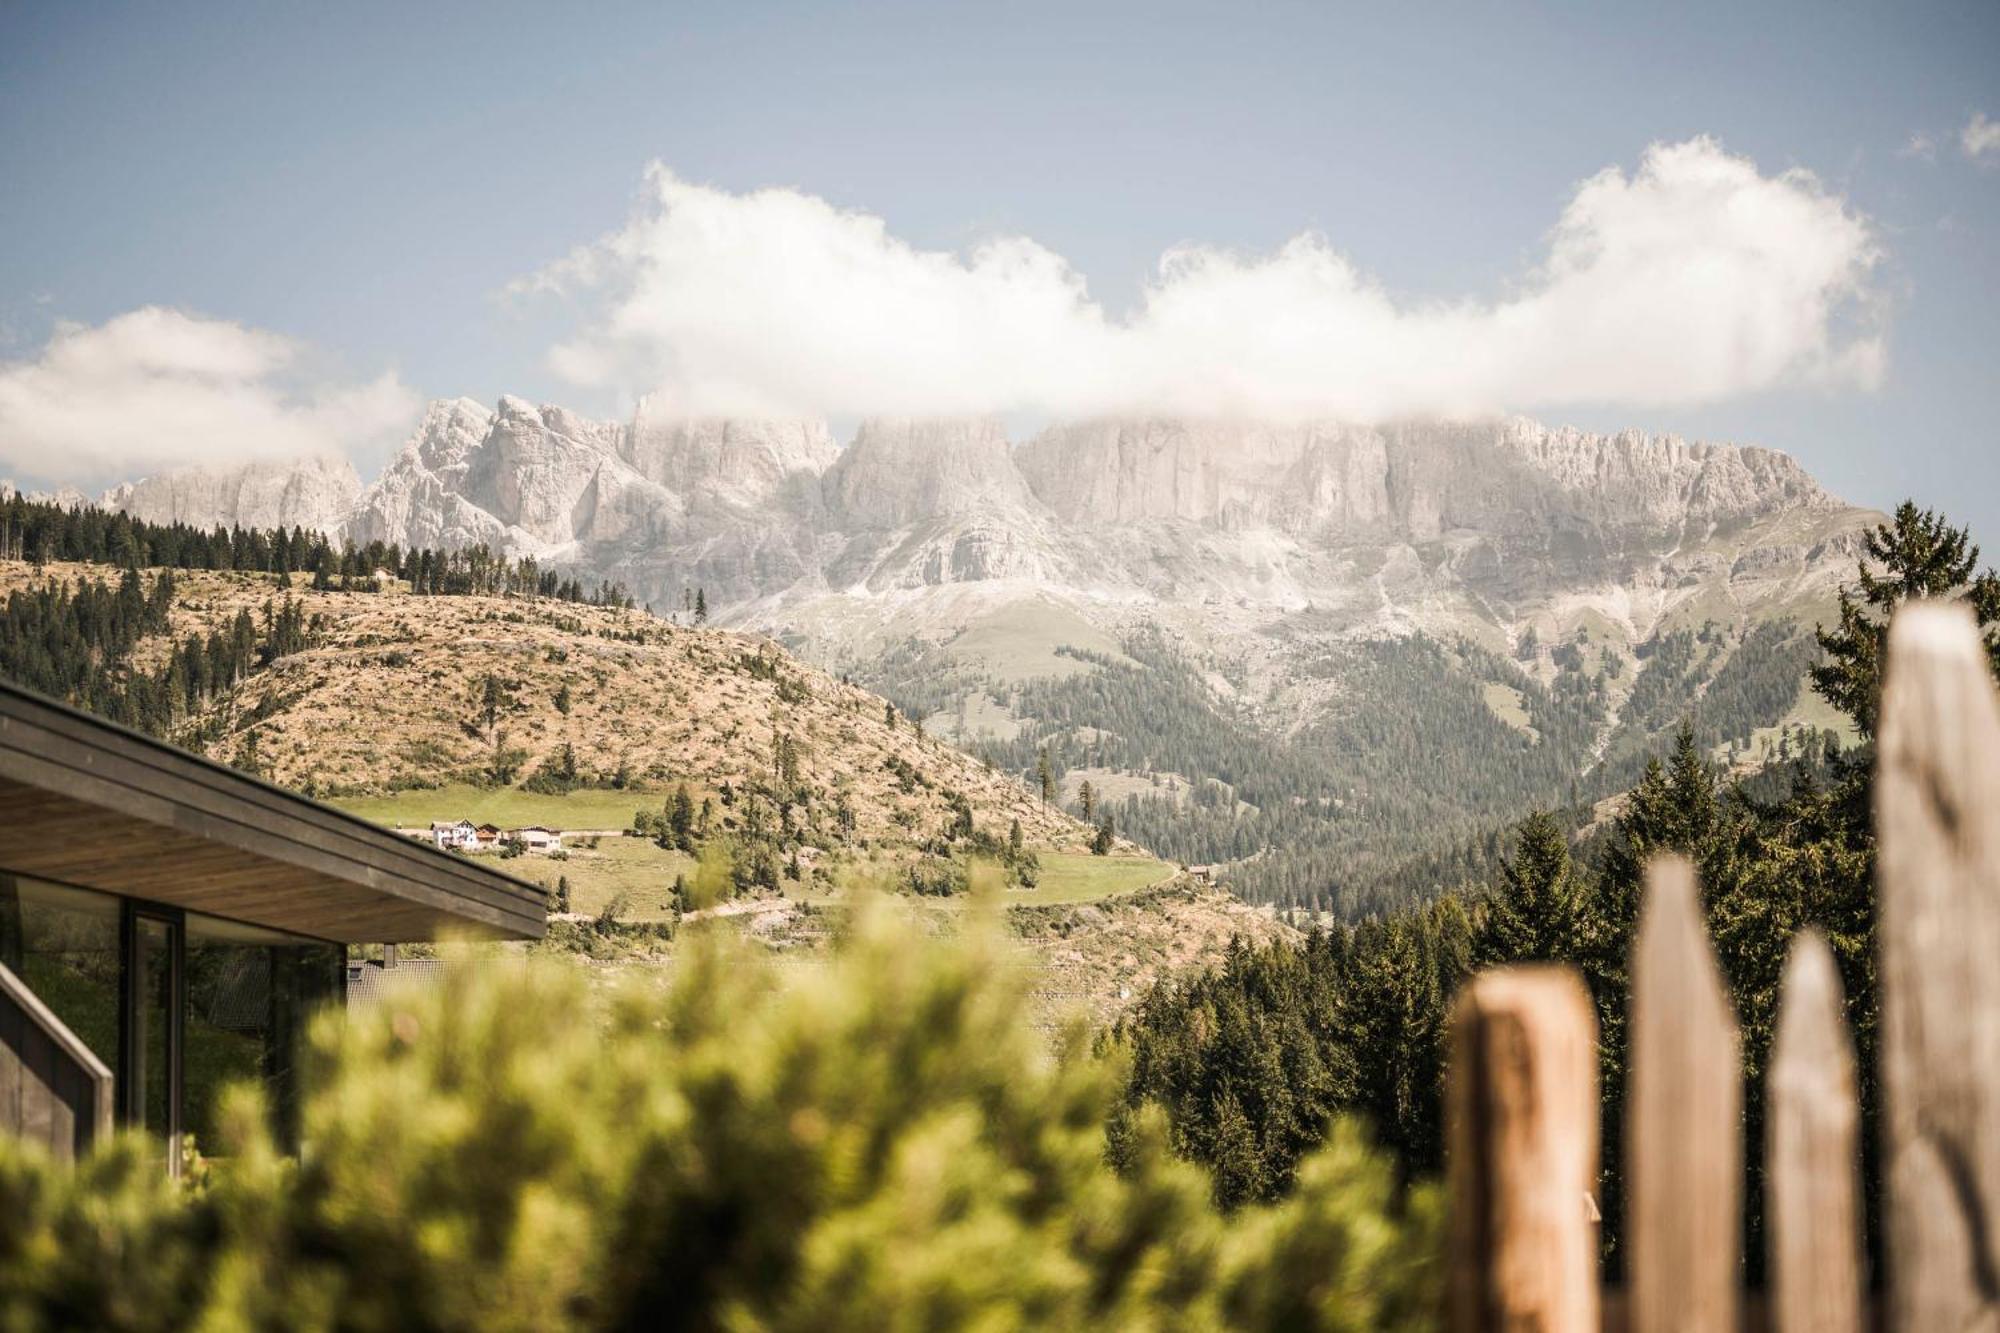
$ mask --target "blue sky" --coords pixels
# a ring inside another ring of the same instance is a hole
[[[1909,493],[1970,522],[2000,552],[2000,147],[1968,153],[1965,130],[2000,114],[2000,5],[1708,6],[656,6],[138,6],[0,3],[0,370],[25,384],[11,419],[0,392],[0,469],[31,480],[94,483],[174,456],[147,446],[141,409],[171,420],[188,402],[93,388],[109,351],[80,344],[59,376],[50,339],[153,306],[191,321],[115,327],[125,349],[180,337],[237,366],[229,383],[270,389],[241,417],[275,440],[341,438],[366,471],[389,449],[413,398],[514,392],[603,412],[624,410],[653,373],[724,373],[762,393],[789,363],[730,360],[725,312],[664,323],[630,273],[584,279],[550,266],[609,234],[647,240],[663,204],[645,174],[657,162],[733,235],[792,237],[745,194],[771,186],[880,219],[895,243],[967,257],[996,237],[1026,237],[1088,287],[1089,308],[1113,324],[1139,317],[1170,248],[1265,260],[1302,232],[1321,238],[1307,269],[1335,256],[1404,315],[1452,302],[1499,309],[1538,285],[1554,228],[1585,182],[1610,167],[1638,182],[1650,147],[1707,137],[1766,184],[1809,170],[1817,196],[1867,228],[1867,273],[1826,319],[1837,351],[1880,343],[1870,371],[1833,370],[1791,330],[1762,376],[1562,377],[1547,366],[1579,351],[1556,339],[1530,360],[1450,383],[1451,403],[1522,402],[1543,419],[1746,440],[1788,449],[1849,499],[1884,506]],[[1095,402],[1029,366],[996,411]],[[113,405],[132,421],[28,415],[59,388]],[[1411,333],[1409,356],[1488,353],[1490,327],[1465,342]],[[672,252],[712,278],[716,303],[753,270]],[[870,362],[850,377],[898,409],[900,386]],[[944,284],[983,310],[996,284],[953,272]],[[927,362],[917,346],[913,374],[947,382],[962,366]],[[801,322],[841,323],[839,309],[802,308]],[[203,340],[219,323],[259,341]],[[813,400],[839,418],[868,404]],[[896,282],[907,254],[870,272]],[[1364,359],[1371,381],[1405,369]],[[1389,406],[1423,406],[1416,387]]]

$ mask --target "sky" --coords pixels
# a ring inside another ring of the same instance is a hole
[[[2000,4],[1234,5],[81,5],[0,0],[0,476],[88,488],[183,463],[340,450],[368,475],[405,439],[426,398],[514,394],[614,416],[647,394],[666,411],[830,416],[842,430],[867,413],[995,412],[1020,430],[1049,417],[1140,411],[1366,420],[1515,411],[1593,429],[1637,428],[1784,448],[1846,499],[1883,508],[1908,495],[2000,539]]]

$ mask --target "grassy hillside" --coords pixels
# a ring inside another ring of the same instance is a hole
[[[1003,836],[1017,819],[1029,847],[1084,849],[1090,830],[1025,789],[890,712],[882,699],[799,662],[768,641],[717,630],[678,627],[645,612],[522,598],[283,590],[266,573],[181,571],[171,617],[174,638],[225,629],[241,609],[257,622],[272,602],[295,597],[311,625],[311,646],[273,662],[176,727],[174,740],[391,824],[460,817],[618,828],[684,782],[700,795],[739,792],[790,767],[806,802],[830,827],[851,810],[853,842],[919,842],[947,824],[962,797],[978,826]],[[0,593],[50,578],[107,577],[104,567],[0,563]],[[560,766],[566,745],[576,761],[575,784],[550,808],[528,788]],[[140,645],[135,664],[154,665],[171,647],[164,635]]]

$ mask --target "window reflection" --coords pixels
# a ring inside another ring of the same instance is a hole
[[[304,942],[284,934],[191,913],[187,918],[186,1127],[200,1146],[214,1148],[219,1095],[233,1081],[263,1080],[282,1137],[291,1142],[296,1134],[296,1066],[305,1024],[311,1010],[339,986],[345,951],[338,946]]]
[[[108,1067],[116,1068],[118,1058],[120,973],[119,904],[115,898],[0,873],[0,957]]]

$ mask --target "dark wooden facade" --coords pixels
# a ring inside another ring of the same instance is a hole
[[[111,1069],[63,1024],[12,970],[0,964],[0,1125],[50,1149],[57,1156],[67,1160],[110,1132],[114,1113],[114,1087]]]

